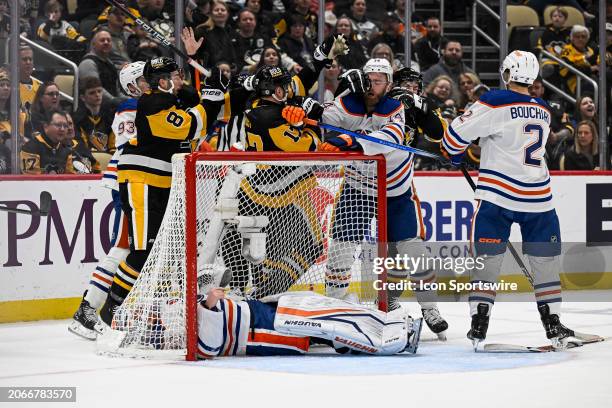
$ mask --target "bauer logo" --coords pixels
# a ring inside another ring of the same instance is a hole
[[[320,328],[322,327],[321,323],[313,322],[309,321],[293,320],[285,320],[284,323],[285,326],[298,326],[315,327]]]

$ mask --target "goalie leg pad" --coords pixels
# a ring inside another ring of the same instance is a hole
[[[362,353],[380,355],[389,355],[401,352],[406,348],[412,325],[412,320],[402,308],[389,314],[341,300],[323,296],[296,292],[282,296],[279,300],[274,323],[275,330],[287,334],[317,337],[330,340],[339,348],[346,347]]]

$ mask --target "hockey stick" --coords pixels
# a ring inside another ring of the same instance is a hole
[[[126,15],[133,19],[135,23],[154,39],[158,41],[163,45],[168,48],[188,62],[195,69],[207,77],[210,77],[211,73],[196,61],[187,55],[174,45],[166,38],[143,20],[137,17],[132,13],[122,4],[114,0],[104,0],[110,5],[119,9]]]
[[[510,241],[507,242],[507,247],[521,270],[523,274],[528,280],[533,288],[534,284],[534,281],[532,276],[517,251],[514,247]],[[461,164],[460,169],[462,173],[474,192],[476,189],[476,185],[470,175],[465,165],[466,164]]]
[[[27,210],[14,208],[10,208],[7,206],[0,206],[0,211],[4,211],[12,213],[26,214],[44,216],[48,216],[50,208],[52,199],[51,194],[47,191],[42,191],[40,194],[40,204],[38,210]]]
[[[352,136],[356,138],[366,140],[370,142],[387,146],[412,153],[418,155],[435,159],[447,164],[449,161],[442,156],[419,149],[395,143],[380,139],[367,135],[358,133],[332,125],[323,123],[312,119],[304,118],[303,121],[306,124],[320,127],[328,130],[332,130]]]

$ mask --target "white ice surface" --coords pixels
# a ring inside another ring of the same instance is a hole
[[[0,325],[0,386],[77,386],[77,403],[53,404],[48,406],[124,408],[134,407],[331,407],[430,408],[446,406],[457,407],[571,407],[612,408],[612,340],[562,352],[535,354],[496,354],[474,353],[465,335],[469,327],[468,308],[465,303],[440,303],[440,310],[450,323],[447,342],[423,341],[416,356],[405,355],[388,357],[341,356],[330,353],[328,349],[317,349],[315,355],[304,357],[259,357],[227,358],[197,363],[124,359],[99,356],[94,353],[94,343],[76,337],[67,330],[68,321],[49,321]],[[531,345],[548,345],[533,302],[516,303],[498,302],[493,311],[487,341]],[[612,297],[610,302],[564,304],[562,318],[563,323],[578,331],[612,337]],[[433,335],[425,328],[422,333],[425,340],[433,340]],[[42,404],[18,403],[16,407],[37,406]],[[408,304],[413,314],[417,314],[415,304]]]

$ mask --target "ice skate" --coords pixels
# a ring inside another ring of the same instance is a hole
[[[489,318],[488,313],[489,309],[489,305],[483,303],[479,303],[477,307],[477,314],[472,316],[471,327],[467,334],[468,339],[472,340],[474,351],[476,351],[479,343],[485,340],[489,322]]]
[[[95,308],[91,307],[88,301],[83,298],[78,309],[75,313],[71,322],[68,328],[69,331],[88,340],[95,340],[96,334],[94,327],[98,319]]]
[[[423,308],[422,311],[423,318],[431,331],[437,335],[439,340],[446,341],[446,331],[448,328],[448,324],[446,320],[441,316],[438,307],[430,307],[428,308]]]
[[[574,331],[566,327],[560,322],[560,317],[556,314],[550,314],[550,307],[546,303],[537,307],[540,314],[542,323],[546,333],[547,338],[551,340],[554,349],[560,349],[566,348],[567,343],[570,339],[575,340],[574,335],[575,335]]]

